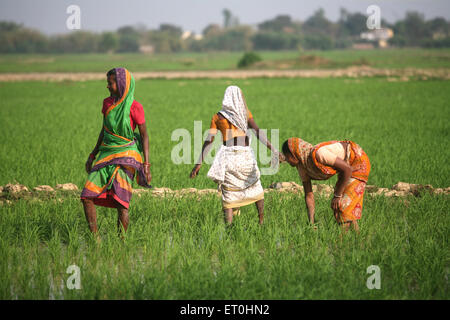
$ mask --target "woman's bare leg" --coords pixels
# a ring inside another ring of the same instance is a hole
[[[351,222],[345,222],[341,224],[342,230],[345,232],[343,233],[347,233],[349,231]]]
[[[97,222],[96,209],[94,203],[92,199],[82,199],[82,201],[84,208],[85,216],[88,223],[89,228],[92,233],[97,234],[98,230],[97,226]]]
[[[264,199],[260,199],[262,200],[258,200],[255,204],[258,211],[259,219],[259,224],[261,225],[263,224],[264,214]]]
[[[231,209],[223,209],[224,214],[224,218],[225,222],[227,225],[231,225],[232,224],[233,216],[233,209],[229,208]]]
[[[128,227],[129,219],[128,209],[119,204],[117,206],[118,216],[117,225],[118,229],[118,233],[119,237],[123,238],[122,229],[123,227],[123,232],[126,232]]]
[[[353,220],[355,221],[352,221],[351,225],[352,225],[354,231],[358,234],[359,232],[359,226],[357,220]]]
[[[347,233],[350,229],[351,227],[358,235],[359,231],[359,227],[356,219],[352,221],[348,221],[343,223],[341,223],[342,231],[343,229],[344,233]]]

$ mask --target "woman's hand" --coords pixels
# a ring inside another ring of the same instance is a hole
[[[194,168],[193,169],[190,174],[190,178],[195,178],[197,175],[201,167],[201,164],[196,164]]]
[[[331,208],[336,212],[337,211],[339,211],[340,207],[340,203],[341,197],[333,197],[331,204]]]
[[[90,156],[86,162],[85,167],[87,173],[89,174],[92,169],[92,166],[94,159],[93,160]]]
[[[283,163],[286,162],[286,159],[283,153],[279,152],[278,151],[279,163]]]
[[[150,172],[150,167],[145,165],[144,166],[144,173],[147,180],[147,184],[151,184],[150,183],[152,179],[151,170]]]

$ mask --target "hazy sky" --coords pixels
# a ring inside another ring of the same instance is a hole
[[[71,32],[66,27],[66,21],[69,16],[66,12],[67,7],[72,4],[78,5],[81,9],[81,29],[95,31],[116,30],[119,26],[142,24],[149,28],[158,28],[161,23],[170,23],[180,26],[185,30],[190,30],[200,33],[208,23],[223,23],[222,8],[228,8],[242,23],[255,25],[279,14],[288,14],[295,20],[303,21],[320,7],[324,8],[327,17],[334,21],[338,20],[340,7],[344,7],[351,12],[359,11],[365,14],[368,6],[374,4],[381,8],[381,17],[391,22],[404,17],[406,11],[418,11],[424,14],[427,19],[440,16],[450,20],[450,0],[126,0],[120,1],[113,0],[0,0],[0,20],[14,21],[50,34]]]

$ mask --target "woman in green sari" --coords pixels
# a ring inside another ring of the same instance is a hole
[[[145,118],[142,106],[134,98],[135,81],[130,72],[124,68],[114,68],[107,73],[107,87],[112,95],[104,100],[102,113],[104,114],[103,126],[101,130],[95,147],[86,163],[86,170],[89,174],[88,178],[80,197],[83,204],[86,218],[92,233],[97,234],[98,230],[95,205],[117,208],[118,212],[118,219],[117,223],[120,235],[122,229],[127,230],[129,218],[128,214],[129,204],[132,194],[132,182],[135,176],[138,184],[145,187],[150,188],[151,176],[149,158],[149,140],[145,123]],[[140,134],[134,133],[135,125],[138,125]],[[144,156],[143,162],[142,152]]]

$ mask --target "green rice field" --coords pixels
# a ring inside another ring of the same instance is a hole
[[[280,145],[290,136],[297,136],[313,144],[334,139],[349,139],[359,143],[367,153],[372,163],[372,170],[369,183],[382,187],[390,187],[399,181],[448,187],[450,146],[448,120],[450,116],[448,105],[450,86],[448,81],[432,80],[388,83],[385,78],[337,79],[279,79],[225,80],[142,80],[136,82],[135,99],[143,104],[150,137],[150,153],[154,186],[176,189],[192,187],[199,188],[214,188],[215,184],[206,178],[207,166],[202,167],[199,178],[191,181],[188,176],[197,157],[192,150],[188,158],[192,163],[175,165],[171,159],[172,149],[180,142],[170,139],[175,129],[184,129],[190,132],[192,146],[202,144],[201,134],[197,134],[194,141],[194,121],[202,121],[202,133],[208,129],[213,114],[219,111],[225,88],[232,83],[240,86],[246,96],[248,106],[260,128],[267,128],[269,137],[272,129],[278,129],[279,139],[272,141]],[[3,98],[0,110],[0,122],[3,133],[0,156],[1,165],[0,185],[15,181],[32,187],[42,184],[54,185],[60,183],[72,182],[82,187],[85,181],[84,163],[94,147],[102,125],[102,101],[107,96],[106,81],[64,82],[54,83],[36,82],[0,83],[0,93]],[[277,181],[298,181],[298,174],[287,165],[282,165],[277,175],[263,176],[262,181],[265,186]],[[265,154],[267,149],[260,144],[256,151]],[[267,168],[270,164],[260,163],[260,167]]]
[[[105,72],[118,64],[131,70],[140,71],[188,70],[227,70],[236,69],[238,62],[244,52],[211,52],[209,53],[186,53],[164,54],[104,54],[44,54],[30,55],[24,54],[0,55],[0,73],[49,72]],[[314,56],[322,59],[319,64],[313,63],[305,63],[298,65],[292,64],[291,68],[343,68],[353,65],[368,65],[375,68],[450,68],[450,49],[397,49],[375,50],[350,50],[310,51],[265,51],[257,52],[265,62],[273,62],[266,68],[275,69],[288,62],[301,56]]]
[[[326,199],[318,199],[316,205],[317,231],[308,225],[305,205],[298,195],[269,193],[266,197],[265,223],[261,228],[257,223],[257,214],[254,206],[243,207],[240,218],[235,218],[232,229],[226,229],[222,220],[220,201],[214,197],[198,201],[193,198],[157,198],[147,195],[132,200],[129,228],[124,243],[116,235],[116,211],[100,207],[97,212],[101,242],[98,246],[89,233],[80,202],[75,198],[59,202],[40,202],[18,201],[13,205],[1,208],[0,223],[0,298],[5,299],[448,299],[448,268],[449,196],[428,196],[404,200],[382,197],[366,198],[360,234],[349,233],[341,237]],[[381,271],[381,288],[369,290],[365,284],[368,278],[367,267],[377,264]],[[69,275],[65,271],[72,264],[79,266],[81,290],[69,290],[66,285]]]
[[[448,299],[450,258],[449,245],[450,223],[448,195],[421,194],[402,198],[365,195],[359,234],[340,232],[330,208],[330,199],[316,195],[317,230],[309,226],[302,194],[270,192],[265,195],[265,223],[259,227],[255,206],[246,206],[228,229],[224,224],[220,198],[213,195],[174,197],[158,197],[148,193],[133,197],[130,208],[130,223],[124,242],[116,234],[117,210],[97,207],[101,243],[97,244],[89,232],[78,192],[64,193],[57,191],[53,196],[21,199],[0,205],[0,299],[376,299]],[[176,129],[190,133],[190,145],[202,144],[201,134],[208,129],[213,114],[219,111],[225,88],[232,84],[240,86],[257,124],[268,130],[270,139],[278,146],[287,138],[297,136],[314,144],[333,139],[350,139],[361,145],[370,158],[372,169],[368,184],[389,188],[399,181],[431,185],[442,188],[449,187],[450,129],[450,82],[436,79],[391,82],[383,77],[368,78],[298,79],[260,78],[233,81],[229,79],[145,80],[136,81],[135,99],[144,106],[150,139],[150,158],[154,187],[213,189],[215,184],[205,177],[209,166],[205,164],[194,181],[188,178],[197,156],[188,154],[191,163],[174,164],[171,156],[173,148],[180,142],[171,140]],[[20,183],[30,187],[71,182],[82,188],[87,176],[83,165],[95,145],[102,123],[102,100],[108,96],[106,81],[62,82],[0,82],[0,185]],[[85,55],[74,64],[75,56],[54,57],[57,62],[45,71],[106,71],[123,60],[95,62],[96,56]],[[394,67],[448,67],[448,61],[440,62],[419,58],[416,51],[409,60],[384,59]],[[1,56],[0,72],[44,71],[40,63],[32,63],[28,69],[19,62],[23,57]],[[284,163],[275,175],[263,175],[261,181],[265,189],[275,181],[300,181],[296,170]],[[143,58],[127,62],[131,72],[175,68],[176,62],[146,64]],[[381,289],[368,289],[366,282],[370,275],[366,269],[373,264],[381,269]],[[70,275],[66,270],[71,264],[80,267],[80,289],[69,289],[66,283]],[[233,68],[236,58],[228,56],[206,64],[204,69]],[[329,58],[346,60],[344,52],[327,52]],[[194,132],[194,121],[203,121],[200,135]],[[258,156],[259,168],[269,167],[262,157]],[[377,52],[365,52],[375,64]],[[256,144],[256,154],[266,151],[260,144]],[[334,185],[335,177],[325,183]],[[214,145],[221,144],[219,135]],[[435,50],[434,54],[449,54]]]

